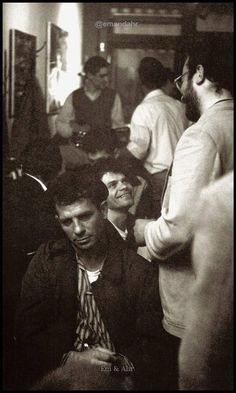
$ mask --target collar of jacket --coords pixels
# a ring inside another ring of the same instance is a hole
[[[108,245],[107,250],[107,255],[99,278],[103,278],[116,283],[120,282],[122,273],[122,262],[124,257],[126,253],[127,245],[110,222],[106,219],[105,228],[107,236]],[[53,243],[51,249],[51,254],[53,257],[60,256],[64,256],[68,263],[72,264],[71,269],[72,267],[73,271],[77,263],[74,250],[70,242],[66,237]]]

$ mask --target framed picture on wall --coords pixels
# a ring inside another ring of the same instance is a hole
[[[10,63],[9,86],[9,117],[17,117],[20,112],[21,103],[24,97],[26,85],[35,76],[36,70],[36,46],[37,42],[36,36],[14,29],[10,29]]]
[[[67,42],[68,32],[67,32],[54,24],[48,21],[47,28],[47,45],[46,68],[46,110],[48,114],[56,114],[63,105],[66,97],[67,87]]]

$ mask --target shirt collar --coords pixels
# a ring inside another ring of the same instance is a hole
[[[145,101],[149,99],[157,96],[164,95],[165,93],[160,89],[156,89],[151,91],[144,97],[143,101]]]
[[[118,232],[123,239],[126,240],[128,236],[128,231],[129,230],[125,229],[125,231],[124,231],[117,227],[114,223],[110,221],[111,223]]]

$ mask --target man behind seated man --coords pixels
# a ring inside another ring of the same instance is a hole
[[[91,169],[86,166],[59,176],[50,190],[59,222],[66,236],[59,241],[52,241],[41,245],[31,262],[23,280],[20,303],[17,315],[16,332],[18,388],[28,388],[44,375],[61,365],[67,367],[72,363],[84,361],[88,364],[99,366],[102,373],[107,368],[122,378],[130,373],[135,388],[165,388],[165,383],[163,369],[164,353],[159,352],[159,344],[162,338],[161,311],[158,289],[158,275],[155,267],[148,263],[131,250],[126,247],[114,228],[103,216],[103,205],[108,196],[107,188],[95,175]]]
[[[124,241],[125,239],[131,248],[137,251],[137,247],[133,233],[133,228],[135,221],[135,217],[129,213],[129,209],[134,203],[134,196],[133,187],[126,173],[125,168],[114,159],[110,158],[111,159],[99,160],[94,167],[94,170],[97,171],[98,176],[108,189],[108,197],[106,201],[107,215],[107,219],[111,222]]]
[[[124,126],[124,122],[121,101],[119,95],[112,89],[108,87],[109,77],[108,73],[110,64],[102,57],[98,56],[93,56],[85,62],[83,76],[84,81],[83,86],[70,94],[66,100],[56,120],[56,124],[57,134],[69,142],[69,146],[61,146],[61,151],[65,161],[73,161],[78,164],[88,163],[87,156],[81,144],[85,135],[93,129],[101,129],[107,132],[105,135],[107,139],[112,139],[113,130]]]

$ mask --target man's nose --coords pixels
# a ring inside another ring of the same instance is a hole
[[[78,235],[79,234],[83,233],[85,230],[83,223],[81,223],[81,221],[76,218],[74,220],[73,218],[74,232],[74,233]]]
[[[125,183],[124,184],[121,180],[118,184],[119,189],[121,190],[128,189],[128,187]]]

